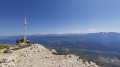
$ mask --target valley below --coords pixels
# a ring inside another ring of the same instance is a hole
[[[58,52],[64,52],[69,53],[80,56],[82,58],[84,58],[88,60],[89,61],[95,62],[96,64],[101,66],[104,67],[120,67],[120,52],[119,54],[120,50],[120,33],[111,32],[107,33],[102,32],[100,33],[96,33],[80,34],[57,34],[41,35],[35,35],[27,36],[27,38],[29,38],[31,42],[31,43],[35,44],[36,43],[44,45],[47,48],[54,49]],[[2,37],[2,39],[0,39],[0,43],[3,44],[16,44],[16,42],[15,41],[20,38],[22,38],[22,36],[12,36],[8,37]]]

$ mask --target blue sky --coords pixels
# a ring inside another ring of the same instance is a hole
[[[120,32],[120,0],[0,0],[0,35],[22,35],[23,33],[23,27],[25,16],[27,19],[27,33],[28,35],[43,34],[47,34],[66,33],[70,33],[89,32]]]

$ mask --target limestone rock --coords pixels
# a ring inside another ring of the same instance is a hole
[[[6,54],[2,56],[3,59],[0,64],[0,67],[101,67],[92,62],[88,62],[86,59],[86,61],[82,61],[84,60],[78,57],[80,56],[70,55],[56,55],[52,54],[52,52],[56,52],[53,48],[52,51],[49,50],[43,46],[39,44],[33,44],[32,46],[25,48],[13,51],[12,53]]]

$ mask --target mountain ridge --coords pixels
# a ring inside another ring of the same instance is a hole
[[[5,54],[1,56],[0,54],[1,59],[2,57],[0,64],[1,67],[101,67],[90,61],[89,63],[87,60],[77,57],[79,56],[71,55],[56,55],[52,54],[52,52],[56,52],[56,51],[52,49],[53,50],[50,50],[39,44],[33,44],[32,46],[25,48],[13,51],[13,52],[9,54]]]

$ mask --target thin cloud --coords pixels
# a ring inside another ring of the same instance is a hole
[[[82,32],[79,30],[75,33],[80,34]]]
[[[96,30],[94,29],[90,29],[89,28],[88,33],[96,33]]]

